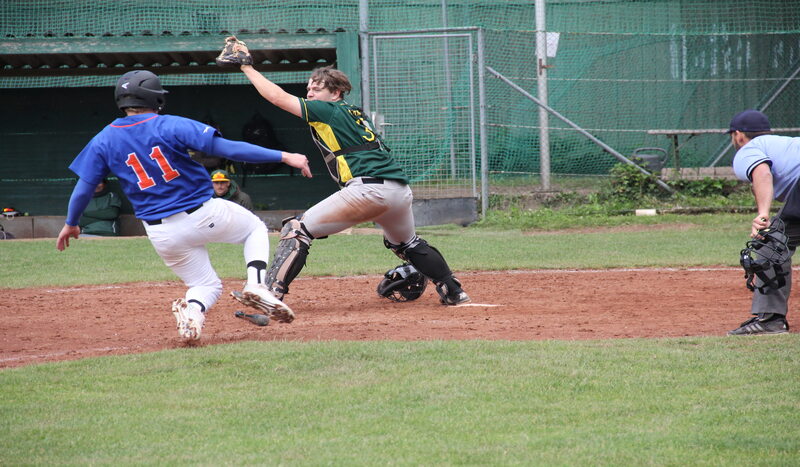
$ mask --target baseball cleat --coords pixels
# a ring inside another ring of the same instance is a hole
[[[471,300],[467,294],[461,289],[461,283],[456,279],[452,277],[456,290],[452,291],[448,290],[448,286],[444,283],[437,284],[436,290],[440,298],[440,303],[449,306],[454,306],[470,302]]]
[[[258,309],[266,313],[269,318],[284,323],[290,323],[294,320],[295,316],[292,310],[284,303],[273,295],[264,285],[258,284],[247,284],[244,288],[242,292],[235,291],[230,293],[234,298],[244,305]]]
[[[440,303],[445,305],[454,306],[463,304],[467,303],[471,301],[470,297],[463,291],[453,296],[448,296],[446,295],[440,296]]]
[[[789,329],[788,323],[784,317],[780,315],[767,315],[769,316],[758,315],[742,323],[739,328],[729,331],[727,335],[770,335],[787,333]]]
[[[179,337],[187,341],[200,339],[205,319],[204,314],[194,306],[190,307],[184,298],[173,300],[172,307],[172,312],[176,319]]]

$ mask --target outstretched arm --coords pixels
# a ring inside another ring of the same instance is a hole
[[[245,142],[230,140],[217,136],[212,139],[212,147],[208,152],[214,155],[241,162],[259,163],[282,162],[292,167],[300,169],[303,176],[311,179],[312,175],[308,164],[308,160],[305,155],[297,153],[284,152],[266,148]]]
[[[292,95],[283,90],[282,88],[268,79],[250,65],[242,65],[241,69],[260,94],[267,100],[278,107],[298,117],[302,117],[301,112],[301,106],[298,97]]]

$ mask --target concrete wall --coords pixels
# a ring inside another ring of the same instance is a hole
[[[413,204],[416,227],[448,224],[469,225],[477,220],[477,198],[447,198],[443,199],[429,199],[415,200]],[[21,216],[10,218],[0,217],[0,224],[6,232],[13,234],[17,239],[30,238],[56,238],[65,222],[65,216]],[[256,215],[263,220],[271,231],[279,231],[281,227],[281,220],[287,217],[301,215],[304,210],[274,210],[272,211],[255,211]],[[144,236],[145,232],[142,222],[131,215],[125,214],[120,217],[120,228],[123,236]]]

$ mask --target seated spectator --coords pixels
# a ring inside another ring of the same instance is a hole
[[[214,190],[213,198],[222,198],[237,203],[251,211],[253,210],[253,205],[250,196],[241,190],[236,182],[231,179],[229,173],[224,170],[217,170],[211,173],[211,178]]]
[[[119,215],[122,204],[121,199],[119,195],[109,190],[107,186],[108,181],[105,178],[95,189],[93,196],[79,221],[79,225],[81,230],[81,236],[118,236],[120,229]]]

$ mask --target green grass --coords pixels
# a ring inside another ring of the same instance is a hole
[[[123,464],[286,465],[800,465],[800,387],[799,334],[757,338],[697,338],[576,341],[250,342],[34,365],[0,371],[0,465]],[[751,215],[629,217],[573,218],[572,229],[542,231],[518,218],[515,229],[441,227],[424,229],[420,234],[444,251],[455,270],[735,265],[746,237]],[[15,287],[176,279],[144,238],[99,240],[79,239],[66,252],[56,252],[53,239],[0,243],[1,281],[12,299]],[[304,275],[380,274],[398,262],[376,235],[338,235],[314,243]],[[243,277],[240,245],[211,245],[212,260],[222,277]],[[558,226],[560,213],[539,218],[546,226]]]
[[[800,424],[800,359],[795,355],[800,336],[790,335],[764,339],[691,338],[658,340],[490,342],[247,343],[33,366],[0,372],[1,410],[0,464],[173,464],[412,465],[495,464],[544,465],[797,465],[800,453],[797,429]]]
[[[669,215],[653,217],[618,216],[601,225],[578,219],[571,223],[581,228],[544,232],[515,229],[467,228],[452,226],[422,229],[420,234],[443,252],[454,270],[502,270],[507,269],[647,267],[722,265],[738,266],[738,254],[747,239],[750,215],[720,215],[686,216]],[[52,239],[6,242],[0,245],[0,284],[7,289],[43,285],[68,285],[173,280],[178,279],[161,261],[146,238],[119,238],[115,239],[77,239],[63,252],[58,252]],[[400,261],[383,246],[381,235],[335,235],[314,242],[303,275],[339,275],[382,274]],[[213,265],[222,278],[242,278],[245,271],[241,245],[213,244],[209,247]],[[271,247],[277,246],[277,237],[271,236]]]

